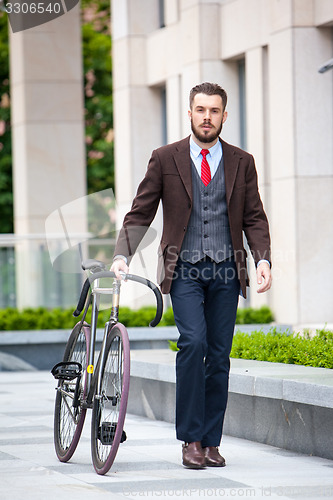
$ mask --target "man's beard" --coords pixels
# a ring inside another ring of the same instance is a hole
[[[212,127],[213,128],[208,131],[201,131],[199,127],[195,127],[195,126],[191,117],[191,128],[194,135],[198,140],[199,141],[203,143],[209,143],[213,142],[216,138],[218,138],[221,132],[223,123],[222,124],[222,119],[220,125],[218,129],[212,126]]]

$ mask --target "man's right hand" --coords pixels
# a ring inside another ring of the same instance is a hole
[[[120,280],[124,278],[123,277],[120,273],[123,273],[128,274],[129,272],[129,268],[125,262],[122,258],[117,258],[113,263],[110,269],[110,271],[114,272],[116,276],[116,278]]]

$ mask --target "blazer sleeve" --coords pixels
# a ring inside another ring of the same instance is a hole
[[[114,255],[124,255],[130,261],[142,239],[147,231],[155,216],[160,202],[162,190],[162,175],[160,159],[156,150],[154,150],[150,159],[145,177],[141,182],[138,188],[130,210],[125,216],[122,227],[119,234],[115,248]]]
[[[253,156],[250,156],[249,165],[246,174],[246,192],[243,216],[243,228],[253,257],[256,265],[260,259],[265,259],[271,262],[269,225],[260,196],[258,186],[257,173]]]

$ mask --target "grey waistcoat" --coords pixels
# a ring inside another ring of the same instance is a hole
[[[230,232],[225,189],[224,168],[223,157],[211,182],[205,187],[192,160],[192,177],[193,203],[191,215],[181,249],[180,258],[185,261],[190,262],[194,264],[206,256],[211,258],[218,263],[227,259],[233,255],[233,250]]]

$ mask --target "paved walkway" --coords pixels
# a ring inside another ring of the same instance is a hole
[[[220,469],[188,470],[181,467],[181,445],[176,441],[173,425],[130,415],[126,419],[127,441],[121,445],[115,462],[109,473],[102,477],[95,473],[90,459],[89,416],[79,446],[70,463],[62,464],[56,458],[53,447],[53,408],[55,382],[49,372],[0,372],[0,500],[59,500],[68,498],[72,500],[109,499],[165,498],[174,497],[196,499],[209,498],[251,498],[310,499],[314,500],[333,499],[333,461],[299,454],[244,440],[225,436],[221,449],[227,461],[227,467]]]

